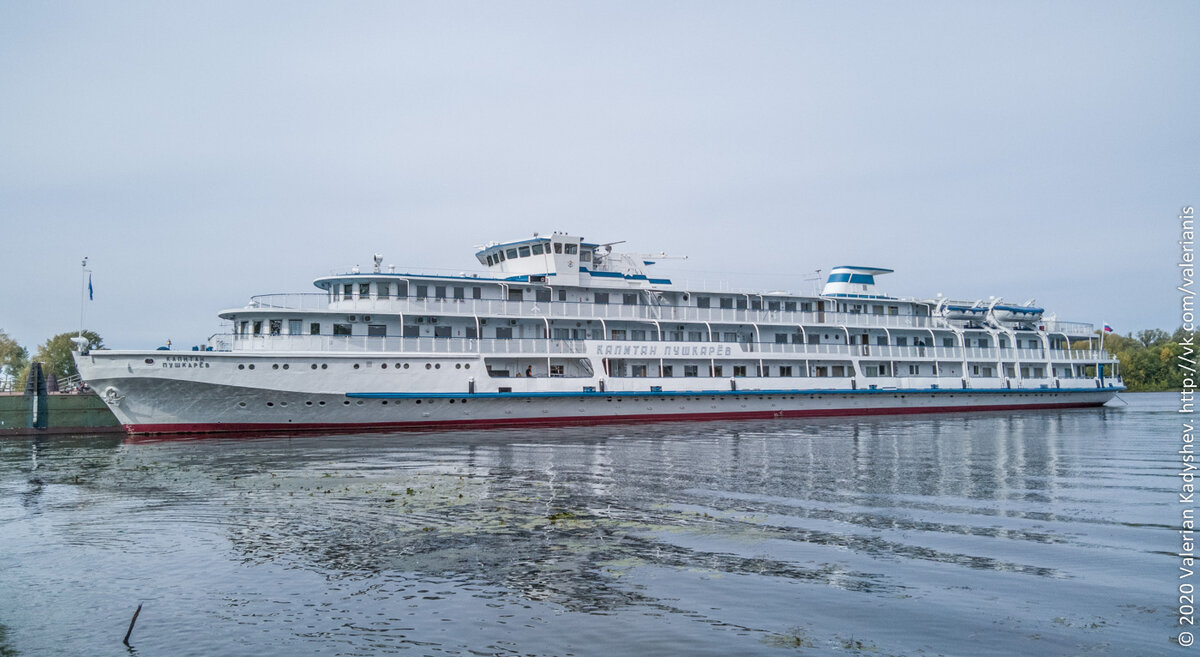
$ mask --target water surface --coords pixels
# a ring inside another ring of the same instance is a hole
[[[1175,396],[1125,394],[1130,406],[1043,412],[512,430],[133,442],[113,435],[0,440],[0,655],[128,655],[121,643],[134,608],[144,605],[130,642],[138,655],[786,655],[1160,655],[1183,650],[1171,644],[1178,543],[1174,502],[1179,427]]]

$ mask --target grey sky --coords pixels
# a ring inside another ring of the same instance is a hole
[[[49,335],[79,326],[79,259],[90,255],[96,293],[85,322],[116,348],[195,345],[220,328],[215,313],[262,292],[310,291],[313,277],[362,265],[377,251],[401,270],[470,271],[477,244],[561,229],[601,241],[627,240],[631,250],[689,255],[665,272],[679,279],[803,292],[808,271],[840,264],[877,265],[897,270],[880,281],[885,291],[903,296],[1034,298],[1065,320],[1111,323],[1118,331],[1176,327],[1178,206],[1199,203],[1200,3],[581,2],[125,3],[6,2],[0,5],[0,249],[6,284],[0,287],[0,327],[32,350]]]

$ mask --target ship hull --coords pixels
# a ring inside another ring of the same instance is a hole
[[[1009,411],[1101,406],[1118,392],[1110,388],[995,390],[917,390],[774,390],[643,392],[423,393],[362,392],[326,393],[271,390],[192,381],[126,378],[118,381],[126,396],[110,406],[129,434],[274,432],[283,431],[328,432],[510,427],[701,420],[725,420]],[[93,384],[102,391],[108,382],[100,379]]]

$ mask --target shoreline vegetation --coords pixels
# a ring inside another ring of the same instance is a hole
[[[1181,327],[1171,334],[1159,329],[1146,329],[1124,336],[1113,332],[1104,336],[1104,347],[1120,361],[1120,371],[1129,392],[1156,392],[1181,390],[1186,372],[1183,366],[1195,360],[1194,354],[1198,333],[1189,333]],[[62,333],[54,336],[41,345],[31,360],[28,351],[0,329],[0,390],[22,390],[32,361],[42,362],[45,375],[55,374],[61,380],[77,374],[71,354],[73,346],[71,339],[79,335],[78,331]],[[89,349],[103,349],[103,341],[97,333],[85,330],[82,335],[89,340]],[[1088,341],[1075,341],[1072,348],[1088,349]]]

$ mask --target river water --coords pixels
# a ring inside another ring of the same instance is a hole
[[[1079,410],[872,418],[166,441],[84,436],[0,439],[0,655],[704,655],[1157,655],[1187,652],[1173,643],[1179,551],[1177,394],[1124,394],[1129,405]],[[121,642],[137,604],[143,604],[127,649]]]

